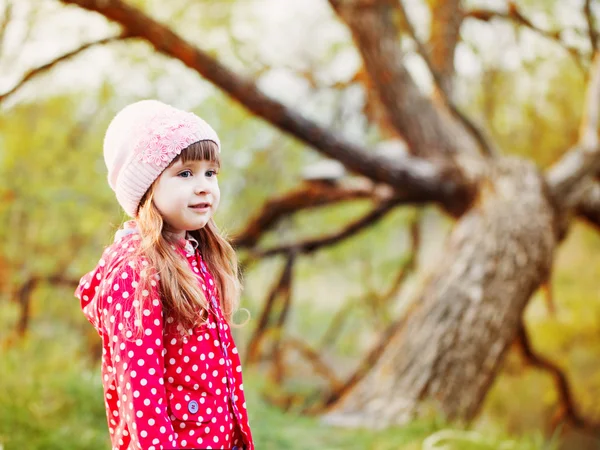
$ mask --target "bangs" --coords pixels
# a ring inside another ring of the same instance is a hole
[[[215,163],[220,169],[220,156],[219,149],[216,143],[211,140],[203,140],[192,144],[181,151],[180,155],[172,162],[174,162],[180,159],[183,164],[189,161],[210,161]]]

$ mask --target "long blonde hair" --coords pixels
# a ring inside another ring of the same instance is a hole
[[[164,220],[152,201],[156,180],[141,201],[136,221],[142,241],[139,250],[139,255],[146,258],[151,269],[140,277],[140,285],[137,292],[150,291],[149,287],[155,275],[159,275],[159,283],[165,319],[169,316],[174,318],[178,324],[188,330],[206,320],[206,314],[210,304],[199,284],[195,274],[191,271],[187,262],[174,248],[181,244],[166,232]],[[238,306],[241,287],[239,276],[237,256],[231,245],[221,233],[212,219],[202,228],[187,233],[199,242],[198,249],[203,259],[213,277],[223,313],[229,323]],[[220,167],[220,159],[217,145],[213,141],[203,140],[186,147],[171,165],[181,158],[183,163],[193,160],[208,160],[214,162]],[[140,296],[140,304],[147,300]]]

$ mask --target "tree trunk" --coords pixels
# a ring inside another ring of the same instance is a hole
[[[440,264],[430,279],[407,320],[406,325],[391,338],[383,355],[372,371],[353,389],[335,403],[324,417],[325,422],[339,425],[379,427],[406,422],[431,406],[449,418],[474,418],[491,384],[506,350],[516,337],[523,310],[532,294],[549,275],[556,241],[554,213],[542,175],[529,163],[514,159],[503,159],[494,164],[482,185],[475,206],[455,224]]]

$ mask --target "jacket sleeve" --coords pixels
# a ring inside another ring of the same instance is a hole
[[[108,372],[113,375],[119,401],[118,408],[119,422],[126,422],[132,444],[129,448],[148,450],[159,450],[176,448],[176,435],[168,415],[167,404],[167,395],[164,384],[163,310],[155,280],[150,290],[143,290],[138,294],[139,271],[141,264],[130,261],[118,265],[107,278],[102,298],[104,339],[108,341],[111,352]],[[138,312],[141,302],[141,315]],[[141,316],[141,328],[138,320]]]

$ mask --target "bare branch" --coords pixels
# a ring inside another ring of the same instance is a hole
[[[375,297],[375,303],[379,306],[388,306],[390,302],[396,295],[409,274],[415,269],[416,261],[421,242],[420,229],[420,213],[410,226],[411,242],[411,247],[408,259],[403,262],[389,288],[382,293],[374,292],[369,292],[366,296]],[[346,304],[336,312],[327,329],[323,334],[318,347],[321,351],[333,345],[339,336],[352,308],[356,306],[361,306],[367,303],[366,298],[362,297],[350,304]]]
[[[377,222],[396,206],[402,202],[395,198],[394,199],[383,202],[363,217],[351,223],[339,232],[333,234],[328,236],[308,240],[292,244],[283,245],[269,249],[256,251],[251,254],[255,259],[270,257],[280,254],[293,252],[300,253],[311,253],[323,247],[334,245],[351,236],[357,233],[363,229]]]
[[[382,337],[378,340],[378,344],[373,348],[361,362],[353,374],[335,391],[329,394],[324,400],[321,408],[315,408],[312,412],[320,412],[333,404],[359,383],[372,368],[382,355],[386,348],[389,341],[405,324],[407,318],[403,317],[402,319],[397,320],[393,323],[382,333]]]
[[[376,186],[371,183],[362,186],[345,188],[341,186],[324,183],[304,183],[298,189],[267,201],[263,206],[261,210],[245,227],[243,231],[233,237],[233,244],[237,247],[251,247],[255,245],[263,234],[276,224],[279,219],[308,208],[313,208],[340,202],[359,199],[380,198]]]
[[[464,210],[473,196],[472,187],[465,180],[461,170],[454,163],[441,161],[434,163],[415,158],[390,161],[364,149],[360,146],[346,141],[262,93],[253,82],[235,74],[205,52],[197,48],[165,26],[152,19],[139,10],[121,0],[60,0],[64,3],[77,5],[83,8],[100,13],[108,19],[120,24],[130,35],[143,38],[159,52],[179,60],[211,82],[256,115],[263,118],[280,129],[298,138],[322,153],[341,162],[351,171],[361,174],[375,181],[386,183],[431,201],[439,201],[447,210],[454,211]],[[416,113],[411,110],[413,121],[419,129],[432,120],[416,119]],[[429,140],[425,143],[438,147],[441,142]]]
[[[20,309],[19,319],[15,331],[18,338],[23,338],[27,332],[30,319],[30,315],[31,297],[36,287],[41,283],[47,283],[56,286],[65,286],[74,288],[79,284],[78,280],[68,278],[61,275],[53,275],[45,277],[35,276],[31,277],[24,282],[16,294]]]
[[[576,206],[584,192],[582,185],[587,177],[600,172],[600,151],[598,135],[598,131],[600,124],[600,53],[596,53],[589,77],[585,103],[585,109],[580,126],[579,139],[576,145],[571,149],[556,163],[546,172],[546,178],[558,207],[566,208]]]
[[[585,0],[584,7],[584,15],[585,15],[588,28],[588,32],[590,40],[591,47],[594,54],[598,51],[598,33],[595,26],[593,15],[591,8],[591,0]]]
[[[297,351],[308,361],[309,361],[315,370],[315,373],[319,374],[329,382],[332,391],[338,390],[341,386],[341,382],[337,377],[334,372],[323,360],[318,352],[313,349],[307,344],[299,339],[290,337],[285,339],[284,344],[285,345]]]
[[[246,364],[250,364],[257,361],[259,357],[260,345],[268,327],[271,313],[275,306],[277,298],[283,296],[289,298],[291,291],[291,285],[292,271],[295,258],[293,254],[289,254],[283,269],[278,280],[274,285],[268,295],[256,327],[250,339],[247,347]],[[288,309],[285,306],[282,310],[279,321],[279,326],[283,325],[282,315],[284,319]],[[289,301],[284,302],[289,304]]]
[[[544,30],[536,26],[521,13],[514,2],[510,2],[510,6],[507,13],[496,11],[481,9],[476,9],[464,12],[466,18],[471,18],[483,21],[488,22],[495,18],[511,21],[527,28],[544,37],[555,42],[562,47],[571,55],[578,66],[583,69],[581,62],[583,56],[577,48],[569,46],[561,40],[560,31],[552,31]]]
[[[117,36],[108,37],[97,41],[87,43],[49,62],[30,70],[8,91],[0,95],[0,104],[8,98],[16,93],[22,86],[33,78],[48,71],[61,62],[68,60],[93,47],[110,43],[128,38],[127,33],[123,33]]]
[[[454,58],[456,46],[459,40],[459,34],[463,16],[460,6],[460,0],[428,0],[429,8],[431,12],[431,30],[429,39],[427,56],[430,56],[430,66],[435,72],[439,80],[438,83],[443,91],[451,98],[453,91],[454,63]],[[411,23],[410,25],[410,33],[416,41],[417,36],[415,34]],[[403,13],[407,23],[410,21],[405,11]],[[403,10],[403,1],[400,0],[399,3]]]
[[[550,372],[555,382],[558,393],[560,406],[559,411],[553,421],[556,426],[566,419],[576,426],[596,433],[600,431],[600,424],[591,423],[585,419],[577,412],[573,395],[568,383],[567,378],[559,367],[549,360],[535,353],[532,346],[524,324],[521,324],[518,336],[518,342],[525,357],[532,365],[540,369]]]
[[[361,54],[370,77],[388,114],[391,123],[407,142],[412,152],[418,155],[440,155],[445,157],[460,152],[477,154],[477,146],[465,129],[443,114],[431,100],[422,94],[403,63],[404,55],[398,41],[400,34],[395,18],[400,14],[398,1],[382,0],[365,1],[361,0],[329,0],[336,13],[350,28],[355,42]]]
[[[472,134],[484,155],[491,156],[499,153],[493,147],[488,138],[485,137],[483,131],[478,128],[456,105],[451,98],[451,91],[449,87],[452,83],[448,78],[454,73],[447,68],[448,62],[441,55],[437,55],[438,63],[430,58],[427,50],[416,34],[401,0],[398,5],[404,18],[407,29],[411,37],[414,41],[417,47],[419,53],[425,62],[435,82],[438,92],[439,98],[448,109],[453,116]],[[442,73],[437,67],[441,65]],[[434,57],[438,54],[434,51]]]

